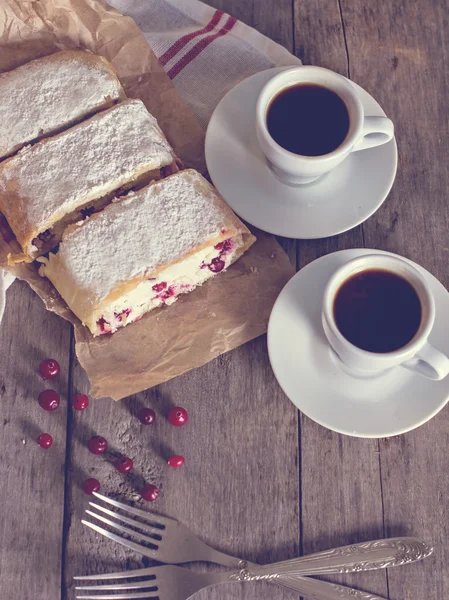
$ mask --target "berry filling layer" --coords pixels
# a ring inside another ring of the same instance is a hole
[[[100,335],[114,332],[119,328],[138,320],[147,312],[155,308],[173,304],[180,294],[189,292],[215,275],[225,270],[233,261],[237,250],[243,244],[241,235],[230,238],[194,254],[158,273],[157,277],[149,278],[138,285],[135,289],[112,302],[93,315],[92,322],[86,323],[95,335]]]

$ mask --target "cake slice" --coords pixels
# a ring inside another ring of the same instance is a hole
[[[134,187],[147,184],[150,180],[159,178],[163,169],[168,171],[177,170],[174,153],[154,118],[140,100],[128,100],[98,114],[68,130],[25,149],[0,164],[0,207],[25,254],[9,258],[13,263],[33,259],[47,252],[59,243],[63,231],[68,225],[88,216],[108,204],[120,187],[122,192]]]
[[[41,137],[56,133],[98,111],[109,107],[118,101],[125,99],[125,94],[113,68],[107,60],[100,56],[84,51],[61,51],[49,56],[34,60],[11,71],[0,74],[0,159],[9,156],[25,145]]]
[[[138,319],[154,308],[172,304],[180,294],[189,292],[228,267],[256,240],[216,191],[198,172],[189,169],[170,176],[112,203],[101,212],[79,224],[68,227],[57,252],[41,258],[40,274],[50,280],[71,309],[95,336],[112,332]]]

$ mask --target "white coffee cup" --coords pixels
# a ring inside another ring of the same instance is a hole
[[[441,380],[449,374],[449,358],[427,341],[435,322],[435,306],[434,299],[428,284],[417,270],[404,260],[393,256],[378,254],[368,254],[355,259],[345,264],[335,272],[328,282],[324,292],[322,312],[322,323],[328,342],[350,374],[361,377],[375,375],[393,367],[401,366],[434,380]],[[368,269],[380,269],[395,273],[410,283],[418,295],[421,306],[421,323],[414,337],[404,346],[395,351],[384,353],[370,352],[359,348],[347,340],[340,331],[334,318],[334,300],[341,285],[352,276]]]
[[[394,125],[388,117],[365,116],[362,103],[353,85],[343,76],[324,68],[312,66],[303,66],[289,69],[278,74],[268,81],[261,91],[256,104],[256,130],[258,141],[272,171],[283,182],[289,185],[298,185],[311,183],[340,164],[351,152],[374,147],[388,142],[394,137]],[[267,125],[267,112],[272,101],[278,94],[288,88],[302,83],[314,84],[333,90],[344,102],[349,112],[349,130],[342,144],[332,152],[319,156],[305,156],[293,153],[280,146],[270,135]]]

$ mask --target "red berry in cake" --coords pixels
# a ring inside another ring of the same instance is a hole
[[[114,313],[115,318],[120,322],[122,322],[122,320],[127,318],[132,311],[132,309],[130,308],[126,308],[128,309],[125,309],[119,313]]]
[[[47,411],[54,411],[59,407],[60,403],[60,396],[56,391],[49,389],[50,390],[45,390],[39,394],[38,400],[40,407]]]
[[[173,468],[177,468],[181,467],[184,463],[185,461],[184,457],[178,455],[174,455],[168,459],[168,465]]]
[[[156,419],[156,415],[154,411],[150,408],[142,408],[139,412],[138,416],[141,423],[145,425],[149,425],[153,423]]]
[[[165,289],[167,288],[167,282],[161,282],[152,286],[152,288],[156,293],[160,293],[161,292]]]
[[[50,448],[52,446],[53,440],[52,436],[50,434],[46,433],[42,433],[38,438],[38,443],[41,448],[46,449]]]
[[[232,243],[231,239],[228,239],[224,241],[222,250],[221,254],[228,253],[231,251],[233,246]]]
[[[108,446],[106,439],[101,436],[93,436],[88,442],[88,448],[90,452],[97,455],[102,454],[107,450]]]
[[[158,498],[159,492],[158,488],[155,485],[151,484],[146,484],[142,489],[141,493],[141,497],[145,500],[151,502],[155,501]]]
[[[59,374],[60,370],[60,366],[58,362],[54,359],[50,358],[42,361],[39,366],[39,372],[41,376],[44,380],[51,379],[55,377]]]
[[[119,473],[126,473],[132,470],[133,468],[133,463],[132,459],[123,456],[123,457],[118,458],[116,462],[115,463],[115,467]]]
[[[98,492],[99,491],[101,486],[99,481],[93,478],[88,478],[90,479],[85,480],[83,484],[83,491],[88,495],[93,495],[94,492]]]
[[[174,286],[170,286],[167,291],[162,294],[161,297],[164,300],[166,300],[171,297],[175,295],[175,288]]]
[[[208,266],[210,270],[214,273],[217,273],[223,270],[225,266],[225,262],[219,258],[218,257],[213,259],[212,259],[211,263]]]
[[[214,246],[215,249],[220,251],[220,255],[224,254],[225,253],[229,253],[232,249],[232,243],[231,239],[227,239],[219,243]]]
[[[110,333],[111,331],[110,323],[107,321],[102,317],[97,321],[97,325],[99,328],[101,333]]]
[[[188,413],[184,408],[180,407],[174,407],[169,411],[168,416],[168,420],[171,425],[178,427],[182,426],[186,424],[188,420]]]
[[[88,407],[89,401],[87,395],[83,394],[77,394],[73,396],[72,401],[72,405],[75,410],[80,410],[78,411],[84,410]]]

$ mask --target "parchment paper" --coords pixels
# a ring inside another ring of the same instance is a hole
[[[94,338],[67,307],[49,281],[38,276],[36,264],[8,268],[16,276],[27,281],[49,309],[71,322],[75,326],[76,353],[91,382],[91,395],[95,397],[110,397],[117,400],[158,384],[198,366],[266,332],[269,314],[277,295],[294,272],[285,253],[272,236],[255,231],[258,241],[229,269],[193,292],[181,297],[173,306],[154,310],[141,320],[113,334]],[[184,164],[205,172],[204,151],[204,133],[180,97],[133,20],[120,14],[101,0],[42,0],[34,2],[19,0],[2,0],[0,8],[0,71],[9,70],[32,59],[64,49],[83,48],[105,56],[113,64],[129,97],[140,98],[159,122],[165,134]],[[0,266],[7,267],[7,253],[20,249],[2,216],[0,222]]]

